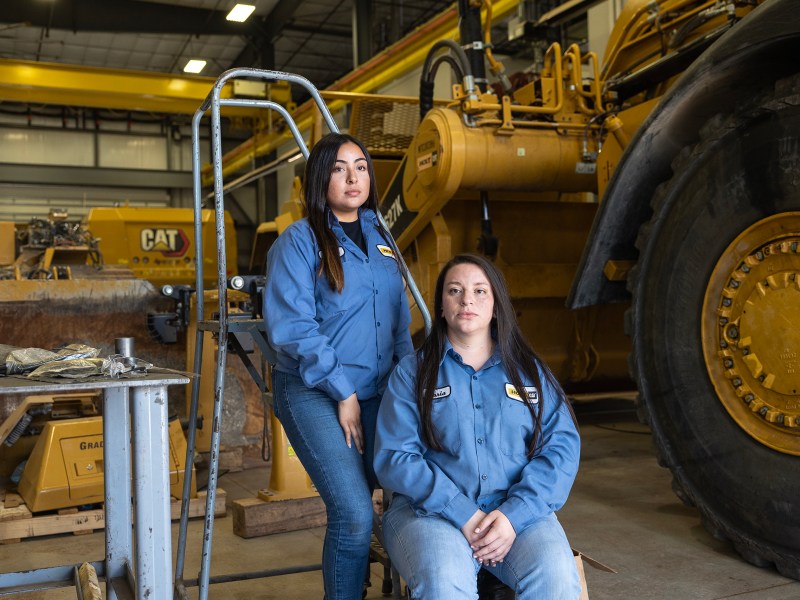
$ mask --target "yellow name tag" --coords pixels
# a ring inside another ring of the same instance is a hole
[[[383,245],[378,245],[376,246],[380,253],[385,256],[393,258],[395,258],[395,255],[393,251],[390,247]]]
[[[506,394],[510,399],[522,402],[520,395],[514,386],[510,383],[505,383],[505,390]],[[527,395],[527,399],[532,403],[538,403],[538,389],[534,386],[525,386],[525,391]]]

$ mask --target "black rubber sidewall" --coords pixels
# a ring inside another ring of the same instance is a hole
[[[640,390],[648,411],[656,442],[678,481],[703,513],[731,532],[769,548],[791,561],[800,559],[800,458],[769,449],[748,436],[732,419],[718,400],[705,366],[701,342],[701,314],[707,283],[717,260],[733,239],[753,223],[773,214],[800,209],[800,108],[787,107],[738,119],[732,130],[725,127],[707,136],[662,193],[647,247],[640,260],[641,274],[635,301],[634,341]]]

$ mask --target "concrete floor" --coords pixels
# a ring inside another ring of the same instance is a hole
[[[712,538],[701,526],[696,511],[683,506],[670,490],[670,474],[658,466],[651,452],[649,431],[637,423],[630,403],[616,401],[577,406],[583,439],[582,466],[571,497],[559,516],[573,547],[618,571],[612,574],[585,566],[590,599],[594,600],[629,599],[644,600],[786,600],[800,598],[800,582],[784,578],[773,570],[754,567],[740,560],[729,546]],[[231,515],[216,520],[212,552],[212,575],[256,571],[319,563],[324,530],[320,528],[247,540],[233,535]],[[16,544],[0,546],[0,568],[3,572],[102,559],[104,538],[102,532],[84,536],[67,535],[28,539]],[[210,599],[241,600],[261,599],[290,600],[321,599],[321,573],[312,572],[210,586]],[[263,467],[221,476],[220,485],[227,493],[228,500],[252,496],[267,483],[268,469]],[[198,575],[203,520],[191,521],[185,573],[187,581]],[[75,599],[74,588],[25,593],[16,597],[32,600]],[[372,565],[373,583],[366,598],[372,600],[381,598],[381,565]]]

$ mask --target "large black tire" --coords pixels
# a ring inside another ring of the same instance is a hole
[[[773,89],[738,106],[735,114],[712,119],[702,130],[698,144],[684,149],[673,163],[673,177],[658,188],[653,201],[653,219],[641,229],[637,244],[641,255],[628,283],[634,299],[625,324],[634,341],[630,365],[640,391],[640,416],[650,425],[660,462],[673,472],[673,488],[683,501],[698,508],[704,525],[717,538],[730,540],[745,560],[762,567],[773,563],[781,574],[800,580],[800,427],[797,376],[784,359],[800,349],[800,305],[800,253],[800,111],[800,76],[778,82]],[[751,340],[769,351],[769,343],[788,345],[762,372],[747,359]],[[757,302],[742,306],[748,295],[770,289],[766,273],[783,277],[785,293],[769,295],[769,314]],[[726,313],[731,304],[740,305],[736,314],[752,339],[740,345]],[[779,384],[768,390],[763,383],[765,373],[777,365]],[[762,267],[760,260],[780,246],[782,254],[768,267]],[[749,281],[750,265],[763,271],[756,281]],[[745,286],[749,289],[737,298],[735,294]],[[762,394],[769,400],[758,405]]]

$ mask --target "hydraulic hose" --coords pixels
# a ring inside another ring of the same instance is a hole
[[[434,79],[436,71],[441,63],[435,64],[436,68],[432,68],[433,62],[433,57],[439,49],[446,47],[454,53],[457,60],[460,64],[460,68],[465,87],[465,91],[469,92],[473,85],[472,69],[464,49],[452,40],[445,39],[437,41],[431,48],[426,57],[423,65],[420,83],[420,119],[424,118],[428,111],[433,108],[434,84]],[[446,61],[452,66],[452,62]]]

